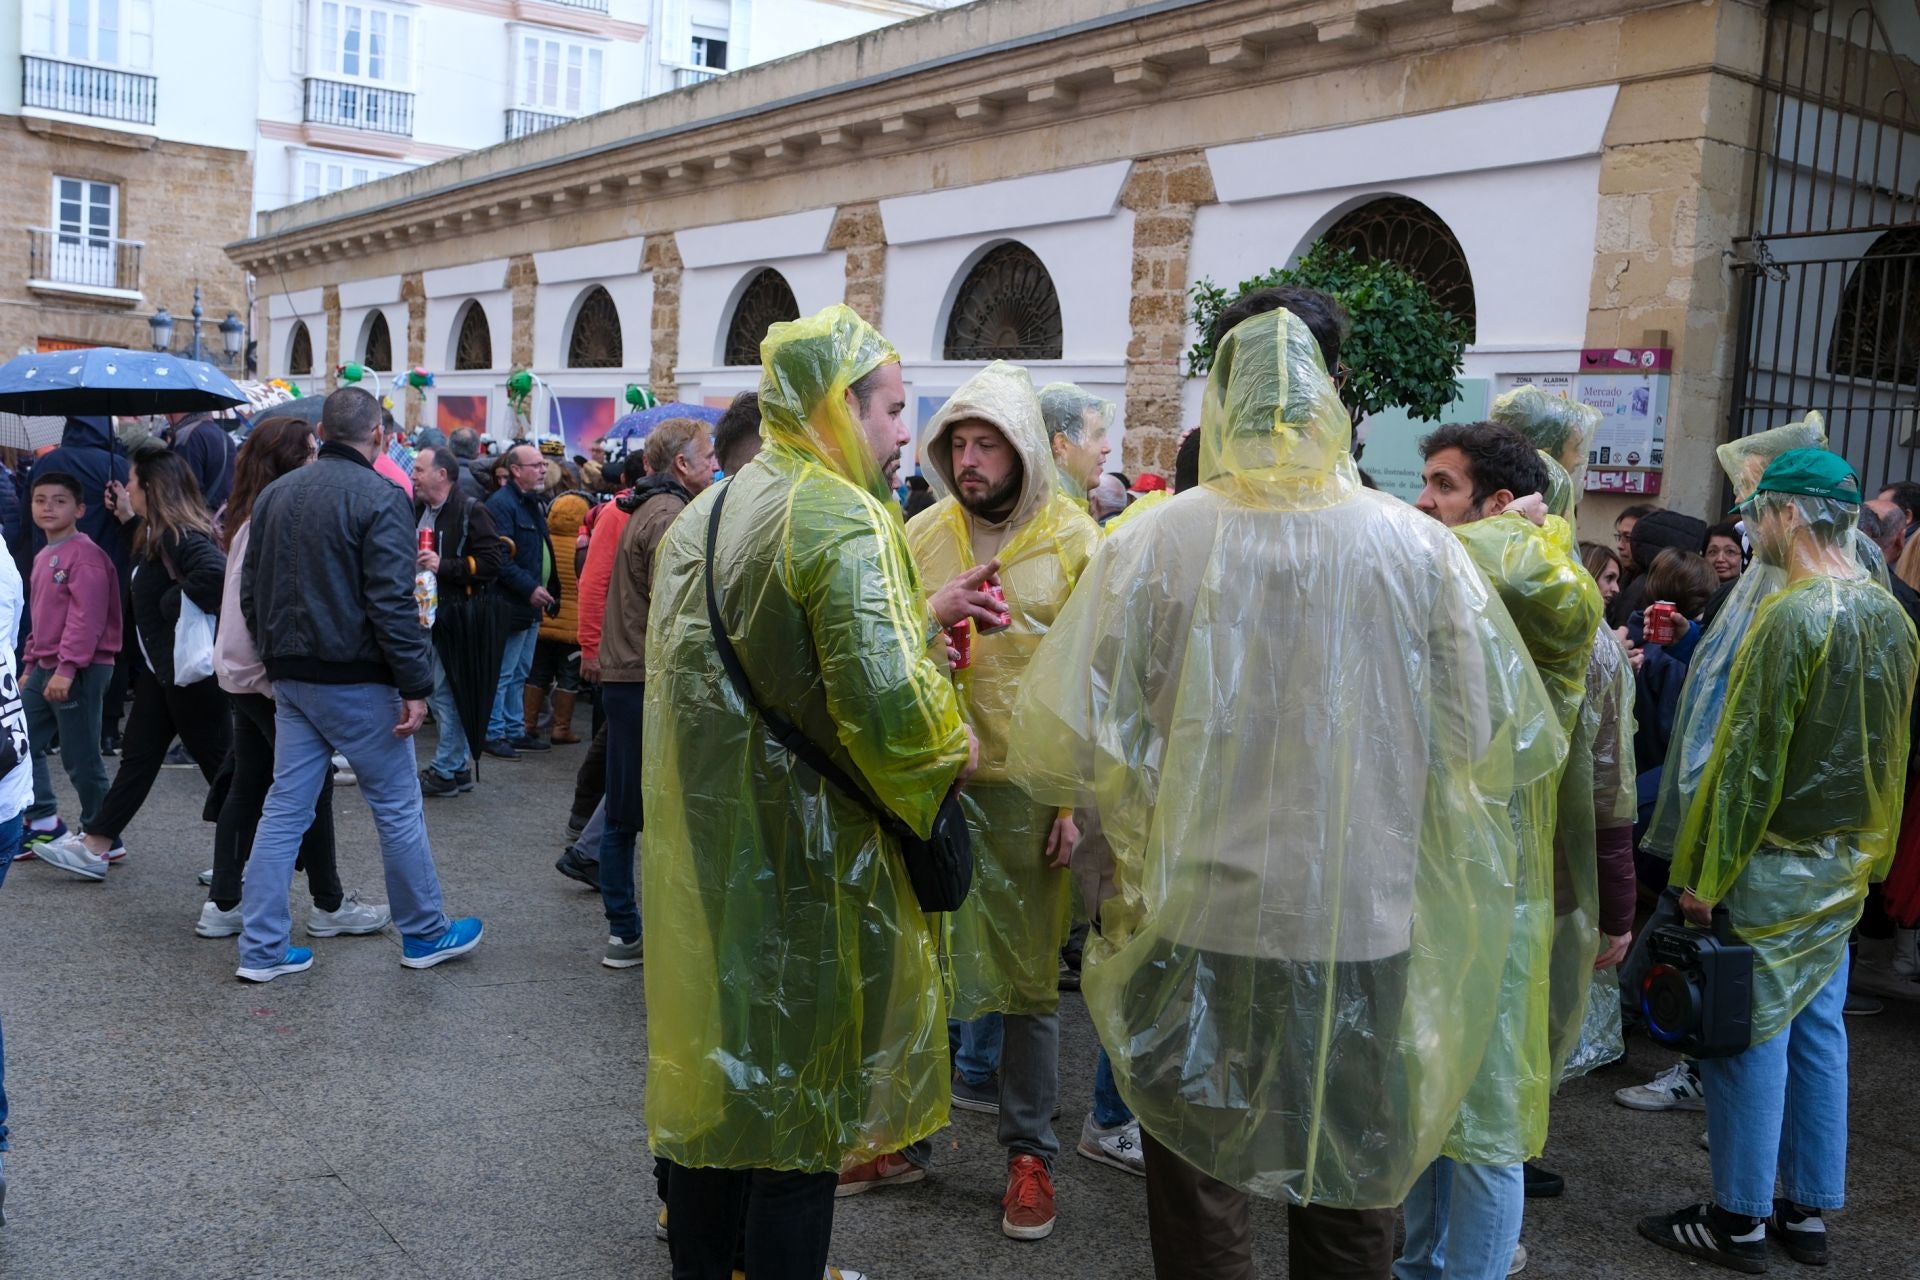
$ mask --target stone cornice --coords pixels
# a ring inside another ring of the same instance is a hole
[[[1000,0],[955,10],[635,104],[480,153],[264,216],[267,233],[230,247],[229,254],[250,270],[296,270],[595,209],[627,209],[629,234],[672,229],[666,207],[689,195],[705,202],[731,184],[838,169],[850,182],[832,184],[835,203],[891,195],[882,159],[990,140],[1014,170],[1041,171],[1135,154],[1128,123],[1170,101],[1204,98],[1352,68],[1366,74],[1400,59],[1509,36],[1622,18],[1640,10],[1688,7],[1671,0],[1536,0],[1492,5],[1472,0],[1172,0],[1125,6],[1113,0],[1067,0],[1029,8],[1022,0]],[[1609,61],[1581,69],[1586,78],[1533,83],[1517,68],[1507,84],[1482,86],[1490,99],[1618,79],[1626,72]],[[1705,46],[1644,50],[1661,74],[1713,65],[1711,40]],[[1057,154],[1058,132],[1095,125],[1116,153]],[[924,56],[842,83],[832,77],[890,51]],[[1315,126],[1249,112],[1241,138]],[[1076,20],[1049,28],[1034,10]],[[982,31],[1012,31],[997,42],[980,43]]]

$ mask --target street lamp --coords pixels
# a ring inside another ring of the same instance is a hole
[[[234,362],[243,350],[245,325],[232,310],[218,326],[225,362]],[[192,337],[185,350],[179,353],[188,359],[198,361],[206,359],[206,353],[202,343],[201,328],[204,317],[201,288],[195,285],[191,311]],[[171,350],[176,322],[162,306],[148,321],[153,351],[165,353]]]

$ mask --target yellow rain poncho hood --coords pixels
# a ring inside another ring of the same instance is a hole
[[[648,1022],[647,1122],[652,1150],[684,1166],[828,1171],[926,1137],[947,1123],[950,1070],[934,929],[918,908],[896,845],[872,817],[775,742],[723,673],[709,622],[704,574],[709,518],[719,495],[726,498],[712,562],[721,616],[760,703],[781,710],[879,803],[924,834],[968,754],[952,682],[928,654],[933,630],[893,502],[873,495],[854,451],[866,447],[844,409],[843,390],[885,356],[884,340],[842,307],[821,316],[772,328],[763,349],[767,446],[735,476],[699,495],[671,526],[658,554],[648,635],[643,922],[658,951],[645,976]]]
[[[1450,531],[1395,499],[1361,489],[1348,452],[1350,425],[1308,329],[1287,311],[1252,317],[1223,339],[1204,398],[1203,483],[1101,541],[1076,591],[1030,664],[1015,718],[1009,772],[1041,802],[1094,809],[1112,848],[1117,895],[1100,906],[1100,934],[1090,941],[1084,991],[1123,1096],[1156,1139],[1211,1175],[1266,1196],[1352,1207],[1396,1205],[1438,1151],[1487,1044],[1513,916],[1515,845],[1507,808],[1514,787],[1550,775],[1565,752],[1565,741],[1507,614]]]
[[[1785,587],[1786,569],[1756,556],[1734,585],[1694,652],[1675,716],[1654,813],[1640,846],[1656,856],[1671,859],[1676,853],[1680,830],[1710,757],[1735,657],[1764,600]],[[1722,444],[1716,454],[1731,481],[1737,503],[1752,495],[1770,461],[1791,449],[1828,447],[1822,416],[1810,411],[1803,420]],[[1858,561],[1882,586],[1888,582],[1884,560],[1872,542],[1856,534],[1854,541]]]
[[[1054,438],[1063,438],[1069,442],[1069,450],[1097,450],[1115,418],[1116,407],[1113,402],[1094,395],[1070,382],[1049,383],[1039,391],[1039,402],[1046,428],[1050,452]],[[1068,470],[1056,468],[1059,489],[1086,509],[1088,491]],[[1088,440],[1089,434],[1097,434],[1098,439]]]
[[[907,538],[924,585],[932,589],[987,558],[974,550],[975,519],[953,494],[950,430],[964,420],[985,421],[998,429],[1019,457],[1023,477],[1005,541],[996,553],[1012,625],[1003,632],[972,637],[971,666],[953,673],[964,716],[980,740],[980,767],[961,796],[974,838],[975,883],[967,903],[949,918],[955,985],[952,1016],[965,1020],[987,1013],[1049,1013],[1058,1005],[1058,953],[1070,924],[1071,880],[1067,871],[1050,867],[1043,852],[1058,809],[1031,800],[1008,772],[1007,757],[1015,700],[1033,654],[1063,608],[1099,537],[1099,529],[1078,503],[1060,491],[1039,401],[1025,369],[997,361],[967,381],[930,421],[920,453],[925,466],[949,494],[908,524]]]
[[[1520,386],[1497,397],[1489,414],[1490,420],[1513,427],[1528,437],[1547,463],[1550,480],[1546,498],[1550,512],[1574,525],[1574,514],[1584,483],[1590,441],[1603,415],[1596,407],[1532,386]]]
[[[1858,506],[1829,499],[1763,493],[1748,518],[1762,526],[1755,544],[1771,566],[1794,565],[1794,580],[1761,602],[1734,659],[1709,756],[1679,832],[1670,880],[1707,902],[1726,905],[1736,934],[1754,949],[1753,1038],[1756,1044],[1780,1032],[1836,972],[1862,909],[1869,881],[1884,878],[1894,855],[1907,780],[1911,702],[1920,642],[1901,604],[1860,566],[1852,542]],[[1790,518],[1825,529],[1818,539],[1805,528],[1791,535],[1789,549],[1769,546],[1768,522]]]

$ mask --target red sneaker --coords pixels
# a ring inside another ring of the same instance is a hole
[[[1002,1201],[1004,1209],[1002,1231],[1007,1237],[1018,1240],[1037,1240],[1046,1238],[1053,1230],[1056,1218],[1055,1193],[1047,1167],[1040,1158],[1030,1155],[1016,1155],[1010,1163],[1008,1187]]]
[[[897,1153],[887,1153],[843,1171],[840,1175],[835,1197],[844,1197],[862,1193],[879,1187],[908,1184],[923,1181],[926,1175],[925,1170]]]

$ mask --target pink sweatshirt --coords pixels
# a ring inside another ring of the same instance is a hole
[[[71,679],[80,668],[113,663],[123,644],[121,593],[117,571],[108,554],[84,534],[77,531],[63,541],[43,547],[35,556],[31,581],[32,630],[24,649],[25,661]]]

